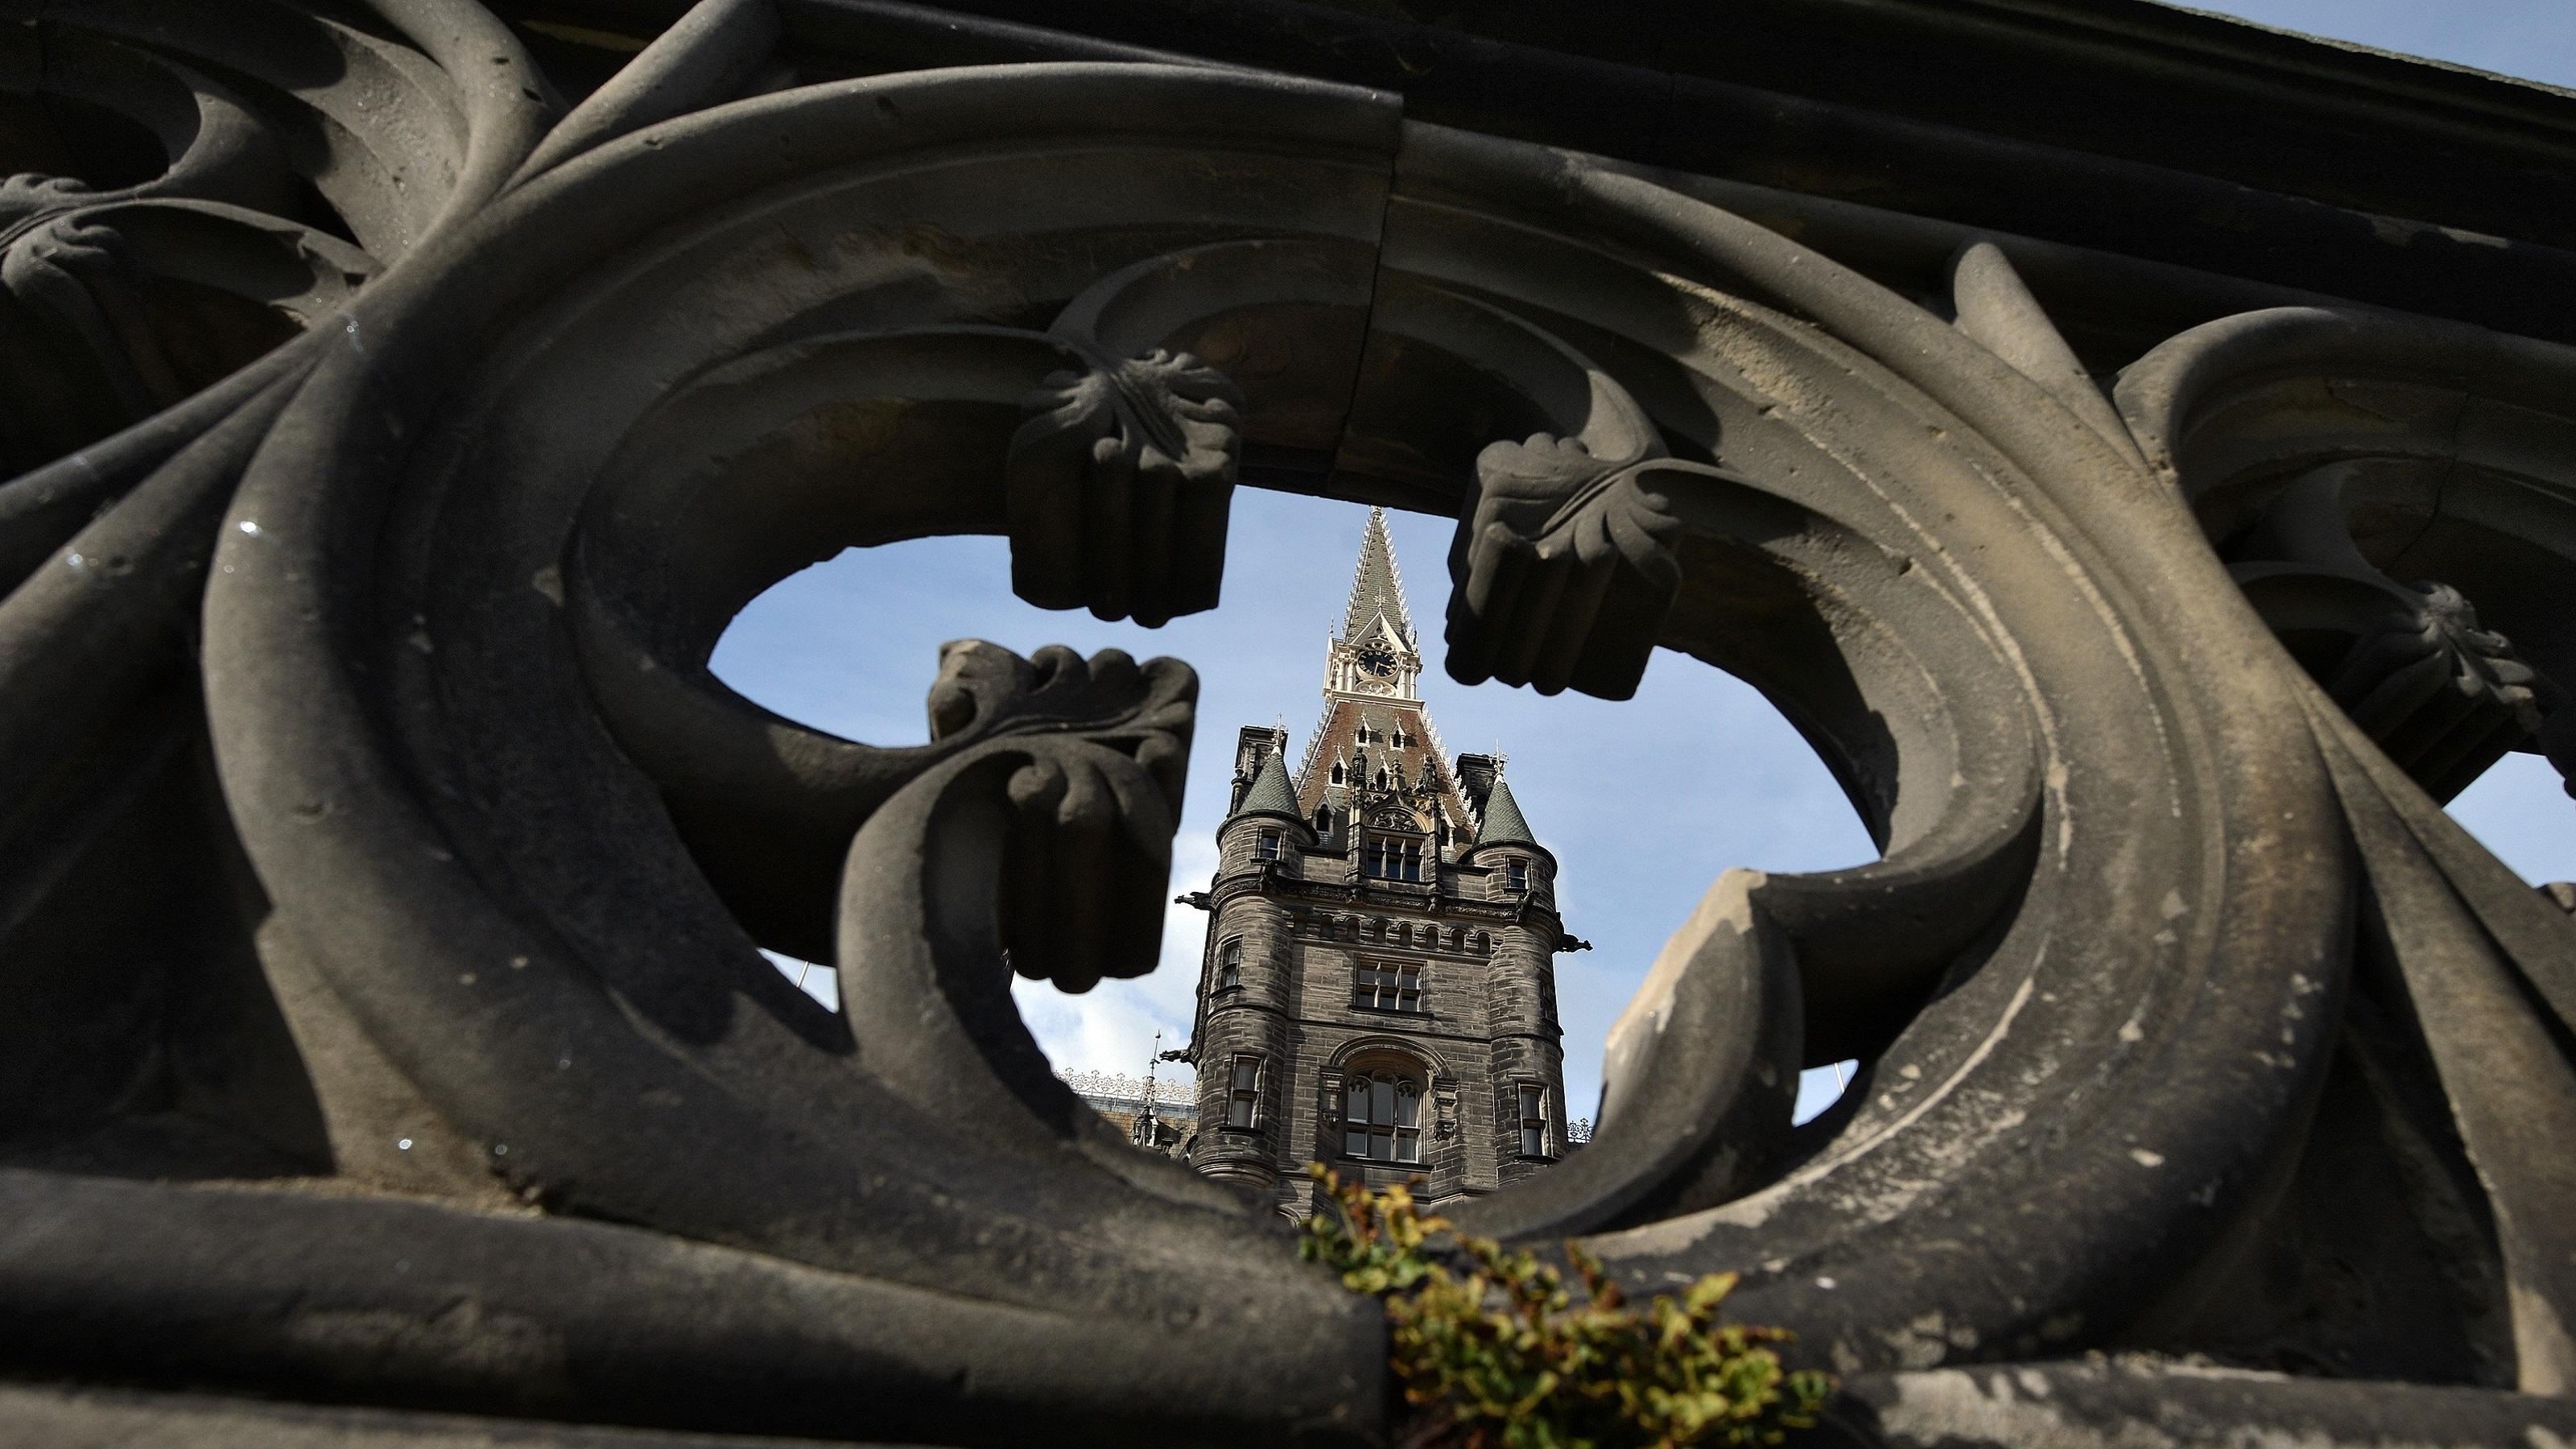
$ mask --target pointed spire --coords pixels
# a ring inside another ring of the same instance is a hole
[[[1416,637],[1406,604],[1383,509],[1371,508],[1340,638],[1357,640],[1382,613],[1408,648],[1416,647]]]
[[[1509,844],[1536,846],[1536,841],[1507,783],[1497,776],[1484,806],[1483,818],[1476,842],[1478,846]]]
[[[1252,784],[1234,814],[1271,813],[1297,818],[1301,816],[1295,793],[1290,783],[1280,751],[1274,750],[1265,754]]]

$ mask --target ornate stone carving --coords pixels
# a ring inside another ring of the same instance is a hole
[[[1386,93],[1151,58],[905,71],[813,54],[822,22],[747,0],[701,5],[567,113],[509,26],[465,0],[233,16],[148,1],[45,11],[50,62],[21,86],[109,108],[162,140],[159,170],[18,185],[11,323],[91,340],[10,352],[10,481],[0,484],[0,1084],[17,1110],[0,1127],[0,1370],[41,1379],[691,1430],[1004,1444],[1041,1418],[1068,1441],[1367,1442],[1387,1427],[1378,1315],[1296,1261],[1280,1224],[1109,1130],[1053,1075],[1008,1002],[1013,969],[1076,985],[1151,963],[1193,686],[1179,663],[958,646],[942,662],[926,745],[870,746],[768,716],[706,670],[724,620],[772,581],[842,548],[959,531],[1008,535],[1029,597],[1152,622],[1213,603],[1234,480],[1460,514],[1453,669],[1616,696],[1687,655],[1769,692],[1841,778],[1884,858],[1847,872],[1720,877],[1619,1026],[1593,1140],[1550,1172],[1472,1205],[1472,1227],[1535,1242],[1575,1233],[1635,1288],[1736,1269],[1745,1313],[1794,1327],[1896,1434],[1937,1372],[2035,1374],[2116,1420],[2145,1395],[2301,1425],[2312,1383],[2038,1364],[2113,1345],[2331,1375],[2337,1427],[2438,1422],[2492,1441],[2571,1431],[2576,927],[2447,820],[2434,798],[2576,669],[2575,353],[2466,326],[2239,294],[2010,237],[1959,251],[1956,230],[1837,203],[1806,244],[1704,199],[1730,185],[1412,121]],[[2271,545],[2320,469],[2344,479],[2329,514],[2387,602],[2313,678],[2284,609],[2321,563]],[[2070,342],[2015,267],[2027,255],[2080,280],[2118,323]],[[1795,1071],[1858,1056],[1861,1076],[1832,1114],[1790,1125]],[[835,1016],[784,983],[756,947],[834,961],[849,1010]],[[171,316],[174,280],[233,299]],[[2454,583],[2471,617],[2390,577]]]
[[[1569,686],[1601,697],[1621,700],[1634,694],[1681,580],[1669,544],[1680,523],[1653,487],[1656,459],[1597,459],[1582,440],[1538,433],[1523,443],[1495,442],[1476,459],[1480,493],[1460,528],[1466,570],[1452,599],[1449,634],[1451,674],[1467,684],[1490,678],[1552,694]]]
[[[1054,372],[1022,404],[1031,415],[1012,439],[1007,515],[1013,543],[1013,590],[1044,608],[1088,607],[1104,620],[1131,617],[1149,627],[1216,606],[1220,590],[1227,516],[1239,445],[1238,419],[1244,396],[1223,374],[1188,355],[1155,349],[1133,358],[1114,359],[1085,351],[1083,369]]]
[[[2508,751],[2539,737],[2543,724],[2538,691],[2548,688],[2501,635],[2479,628],[2474,606],[2458,589],[2433,581],[2401,586],[2369,563],[2348,534],[2340,477],[2327,472],[2289,485],[2272,501],[2259,523],[2230,549],[2233,577],[2311,675],[2384,752],[2439,801],[2456,795]]]

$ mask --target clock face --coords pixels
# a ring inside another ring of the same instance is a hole
[[[1372,646],[1359,651],[1355,661],[1361,669],[1383,678],[1392,676],[1396,667],[1396,661],[1393,655],[1382,648]]]

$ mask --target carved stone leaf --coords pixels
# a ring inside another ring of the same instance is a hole
[[[1226,525],[1240,444],[1241,392],[1224,374],[1187,354],[1151,350],[1131,359],[1115,360],[1083,350],[1084,368],[1053,373],[1022,404],[1030,416],[1011,441],[1007,509],[1015,592],[1040,608],[1088,607],[1102,619],[1132,618],[1149,627],[1215,606],[1220,595]]]
[[[1522,443],[1496,442],[1477,458],[1480,495],[1461,525],[1451,563],[1456,582],[1448,618],[1449,671],[1464,684],[1491,678],[1551,695],[1569,687],[1609,700],[1633,696],[1680,582],[1671,544],[1679,523],[1651,482],[1657,472],[1692,471],[1692,465],[1652,457],[1622,461],[1597,459],[1582,441],[1539,433]]]
[[[1179,817],[1197,687],[1195,673],[1175,659],[1155,659],[1141,666],[1121,650],[1104,650],[1088,659],[1053,645],[1027,660],[982,640],[948,645],[929,703],[934,740],[978,742],[956,760],[956,771],[995,755],[1019,758],[1004,787],[1012,822],[997,883],[1001,942],[1016,972],[1078,993],[1107,976],[1141,976],[1157,962],[1171,838]]]
[[[2437,799],[2449,800],[2508,752],[2543,734],[2545,710],[2562,696],[2521,657],[2502,634],[2480,627],[2475,606],[2459,589],[2435,580],[2402,585],[2372,565],[2350,538],[2338,479],[2323,473],[2290,485],[2237,547],[2231,572],[2256,608],[2316,680],[2385,753]]]

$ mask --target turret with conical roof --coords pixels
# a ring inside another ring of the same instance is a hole
[[[1237,815],[1264,813],[1280,815],[1293,819],[1302,818],[1296,796],[1280,753],[1274,749],[1264,755],[1252,783],[1233,813]]]
[[[1300,1168],[1319,1159],[1374,1185],[1421,1177],[1433,1203],[1484,1192],[1540,1169],[1567,1150],[1552,958],[1564,935],[1553,904],[1554,859],[1536,840],[1493,755],[1446,759],[1419,688],[1423,665],[1385,514],[1371,510],[1339,627],[1327,641],[1322,714],[1294,773],[1285,764],[1285,730],[1247,727],[1239,736],[1231,807],[1218,832],[1219,870],[1203,900],[1211,913],[1191,1055],[1200,1070],[1202,1129],[1191,1159],[1200,1172],[1273,1191],[1283,1213],[1303,1217],[1314,1205]]]
[[[1498,776],[1484,805],[1477,841],[1479,847],[1509,844],[1535,846],[1537,843],[1521,810],[1506,781]]]

